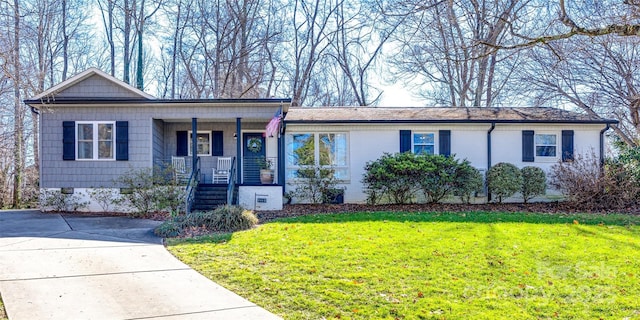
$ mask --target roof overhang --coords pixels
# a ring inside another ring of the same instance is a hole
[[[46,106],[67,107],[133,107],[167,107],[171,108],[192,107],[200,106],[203,107],[263,107],[267,108],[282,107],[283,113],[287,112],[291,103],[291,98],[249,99],[154,99],[150,100],[146,99],[115,99],[97,98],[93,99],[81,98],[64,98],[46,101],[35,99],[31,99],[23,101],[28,105],[36,107]]]
[[[122,88],[140,97],[140,99],[154,99],[154,97],[106,73],[96,68],[90,68],[68,79],[25,101],[25,103],[34,107],[57,100],[56,95],[61,92],[92,76],[97,75]]]

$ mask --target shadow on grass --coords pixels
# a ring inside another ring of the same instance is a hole
[[[213,234],[203,235],[199,236],[182,238],[167,238],[165,242],[169,245],[176,243],[200,243],[204,242],[211,243],[225,243],[231,241],[234,233],[215,233]]]
[[[640,224],[640,216],[617,214],[563,214],[555,213],[485,212],[479,211],[477,212],[367,212],[312,214],[276,219],[267,223],[331,223],[354,222],[381,221],[408,222],[448,222],[481,223],[523,223],[546,224],[570,224],[632,226]]]

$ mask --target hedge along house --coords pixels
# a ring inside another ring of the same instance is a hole
[[[115,180],[133,170],[158,167],[184,167],[184,182],[199,188],[185,187],[190,199],[186,206],[204,209],[220,204],[239,201],[249,207],[257,206],[264,209],[281,209],[284,180],[279,159],[284,146],[279,131],[279,118],[288,111],[291,99],[207,99],[179,100],[157,99],[93,67],[26,101],[40,116],[40,189],[77,194],[89,201],[88,190],[107,189],[117,192],[125,191]],[[274,179],[263,185],[259,178],[260,164],[268,160]],[[224,159],[231,159],[226,163],[230,168],[227,179],[215,180],[214,175]],[[101,207],[93,202],[87,210],[100,211]],[[265,129],[271,122],[274,133],[266,136]]]
[[[525,166],[538,166],[548,173],[553,165],[559,161],[571,161],[576,154],[595,154],[602,162],[604,158],[604,133],[617,121],[551,108],[422,108],[335,107],[331,108],[291,108],[284,119],[286,188],[291,191],[298,184],[296,171],[310,164],[334,169],[344,190],[344,201],[350,203],[366,202],[366,196],[361,182],[366,162],[378,159],[384,153],[409,152],[426,152],[432,154],[454,155],[460,159],[466,159],[484,174],[492,165],[502,162],[511,163],[521,168]],[[312,154],[304,163],[298,159],[303,147],[305,153]]]

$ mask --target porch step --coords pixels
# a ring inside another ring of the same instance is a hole
[[[217,207],[226,204],[227,200],[227,185],[199,184],[195,192],[194,202],[192,208],[193,211],[202,211],[215,209]]]

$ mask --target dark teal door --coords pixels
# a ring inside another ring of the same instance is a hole
[[[251,185],[260,185],[260,160],[263,160],[266,154],[265,151],[265,139],[262,133],[243,133],[243,183]]]

